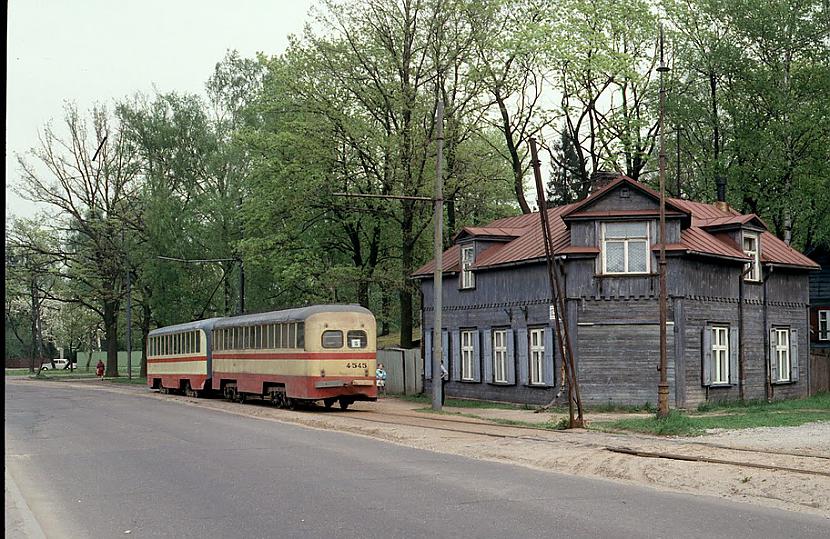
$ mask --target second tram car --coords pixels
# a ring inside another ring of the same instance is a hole
[[[376,356],[376,328],[374,316],[369,310],[357,305],[317,305],[307,307],[227,318],[214,319],[153,330],[148,343],[148,385],[165,392],[172,387],[199,396],[193,392],[211,389],[240,402],[250,397],[260,397],[280,406],[291,407],[299,403],[321,401],[329,408],[336,402],[343,410],[356,401],[377,401],[377,388],[375,384]],[[166,336],[196,330],[205,336],[195,355],[165,354],[167,348],[155,349],[160,337],[164,346],[170,339]]]

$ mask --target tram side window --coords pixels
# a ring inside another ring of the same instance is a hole
[[[297,324],[297,348],[304,349],[304,324],[305,323],[301,322]]]
[[[353,349],[358,348],[367,348],[368,340],[366,332],[362,330],[350,330],[347,334],[347,339],[348,347]]]
[[[262,344],[262,331],[263,327],[261,326],[257,326],[256,329],[256,348],[260,349],[264,348]]]
[[[343,344],[343,335],[342,331],[338,330],[327,330],[322,333],[322,344],[323,348],[342,348]]]
[[[288,323],[289,335],[288,340],[289,344],[289,348],[296,348],[296,323]]]

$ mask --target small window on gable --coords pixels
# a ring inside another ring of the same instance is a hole
[[[752,260],[745,266],[745,270],[748,270],[745,277],[745,280],[750,281],[761,281],[760,262],[760,256],[759,237],[757,233],[745,232],[743,234],[743,253]]]
[[[470,245],[461,248],[461,263],[462,267],[461,278],[461,288],[466,289],[475,288],[475,276],[471,269],[474,262],[475,253],[474,252],[474,246]]]
[[[648,273],[650,264],[648,223],[644,222],[623,222],[619,223],[602,223],[602,273],[608,274]]]
[[[830,310],[818,310],[818,335],[817,337],[819,341],[830,341]]]

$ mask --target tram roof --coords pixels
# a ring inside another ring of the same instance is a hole
[[[215,324],[215,328],[254,325],[292,321],[303,321],[312,315],[322,313],[351,312],[372,315],[371,311],[357,304],[333,304],[331,305],[315,305],[298,308],[224,318]]]
[[[169,334],[197,330],[201,330],[210,331],[215,324],[223,318],[218,317],[202,320],[158,328],[149,332],[148,336],[153,336]]]

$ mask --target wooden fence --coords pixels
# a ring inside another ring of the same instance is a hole
[[[830,350],[812,350],[810,356],[810,394],[813,395],[820,392],[830,391]]]

